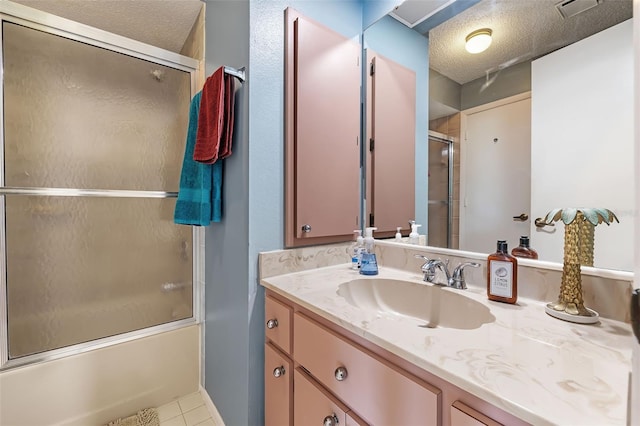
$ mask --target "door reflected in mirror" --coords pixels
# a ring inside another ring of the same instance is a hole
[[[410,28],[390,16],[384,17],[364,31],[364,48],[373,50],[416,72],[415,204],[413,217],[426,235],[426,245],[489,253],[498,239],[507,239],[510,249],[517,246],[521,235],[528,235],[541,260],[562,263],[564,227],[560,221],[554,226],[537,227],[535,221],[554,208],[575,207],[598,207],[611,209],[621,222],[597,227],[595,238],[595,267],[629,271],[633,269],[633,216],[634,206],[633,123],[634,119],[633,84],[632,0],[606,1],[582,11],[558,9],[556,0],[519,1],[505,0],[483,0],[440,24],[433,16]],[[451,172],[446,181],[447,194],[442,194],[442,150],[430,148],[429,130],[452,142]],[[480,28],[491,28],[493,41],[483,53],[471,54],[464,49],[466,35]]]

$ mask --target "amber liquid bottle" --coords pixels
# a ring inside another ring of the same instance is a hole
[[[515,257],[534,259],[538,259],[538,254],[535,250],[530,247],[529,242],[529,236],[520,236],[520,245],[512,250],[511,254]]]
[[[500,240],[497,243],[497,252],[489,255],[487,263],[487,294],[489,300],[515,304],[517,300],[517,259],[509,254],[506,241]]]

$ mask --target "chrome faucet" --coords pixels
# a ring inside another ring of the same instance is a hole
[[[454,270],[452,276],[449,281],[449,286],[458,289],[465,289],[467,288],[464,276],[464,268],[468,266],[476,268],[482,266],[478,263],[474,262],[466,262],[458,265]]]
[[[422,258],[426,262],[421,266],[421,270],[424,274],[423,281],[459,289],[465,289],[467,288],[464,276],[464,270],[467,266],[476,267],[480,267],[480,264],[475,262],[469,262],[463,263],[455,267],[452,274],[449,273],[448,265],[449,261],[447,260],[443,261],[440,259],[431,259],[419,254],[415,254],[415,258]],[[444,274],[446,278],[446,283],[440,283],[435,281],[437,269],[440,269]]]

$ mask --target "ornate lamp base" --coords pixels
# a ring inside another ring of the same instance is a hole
[[[584,307],[589,312],[590,316],[569,314],[569,313],[562,311],[557,311],[552,307],[556,303],[550,303],[545,306],[545,312],[551,316],[565,321],[583,324],[594,324],[599,322],[599,314],[595,311],[591,309]]]

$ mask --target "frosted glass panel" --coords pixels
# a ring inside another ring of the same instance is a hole
[[[185,72],[14,24],[3,22],[5,157],[5,186],[177,191],[184,148],[190,98],[190,74]]]
[[[173,321],[192,317],[192,227],[174,225],[172,218],[176,199],[140,199],[6,196],[7,285],[9,348],[11,358],[44,351]]]

